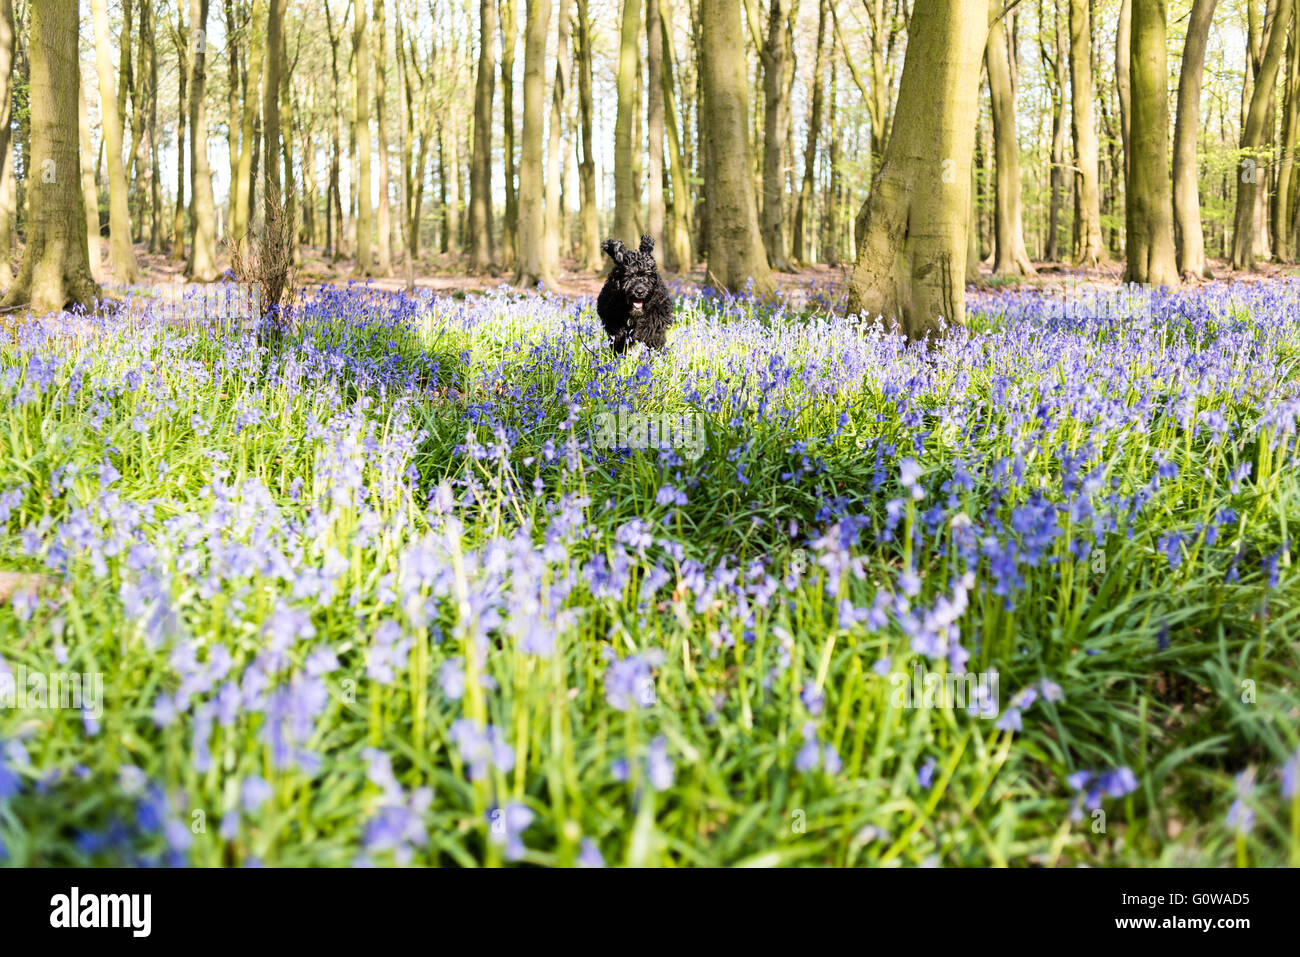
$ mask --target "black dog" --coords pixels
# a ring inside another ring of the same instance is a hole
[[[613,260],[614,266],[597,299],[597,311],[615,353],[622,353],[634,342],[640,342],[653,349],[662,349],[665,343],[665,333],[673,318],[673,304],[667,288],[660,277],[653,257],[654,241],[649,235],[642,235],[638,251],[628,250],[622,241],[609,239],[602,243],[602,248]]]

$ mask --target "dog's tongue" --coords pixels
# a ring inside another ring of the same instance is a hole
[[[643,308],[643,301],[634,301],[633,304],[635,309],[639,310]]]

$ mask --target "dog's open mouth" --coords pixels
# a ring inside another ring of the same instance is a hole
[[[642,312],[643,308],[643,301],[633,301],[632,305],[634,311],[638,313]]]

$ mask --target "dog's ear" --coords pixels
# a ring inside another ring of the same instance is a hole
[[[621,264],[625,255],[626,247],[622,241],[614,239],[608,239],[601,243],[602,250],[612,258],[616,264]]]
[[[654,239],[649,234],[643,234],[640,239],[640,244],[639,249],[642,254],[649,255],[653,253],[654,247]]]

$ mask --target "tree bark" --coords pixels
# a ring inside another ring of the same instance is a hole
[[[173,35],[179,63],[178,74],[178,111],[177,134],[177,179],[172,231],[172,243],[171,256],[174,261],[186,260],[186,219],[185,215],[186,175],[186,132],[188,112],[188,92],[192,75],[193,63],[188,30],[184,21],[184,3],[177,3],[177,24]]]
[[[504,169],[505,175],[505,212],[503,228],[502,257],[503,266],[515,264],[518,245],[518,199],[515,139],[515,113],[514,70],[518,32],[518,0],[501,0],[499,18],[502,37],[501,59]]]
[[[1241,139],[1241,148],[1244,154],[1238,177],[1232,256],[1232,268],[1242,270],[1254,270],[1256,266],[1256,244],[1258,224],[1258,182],[1263,165],[1254,154],[1262,146],[1268,125],[1266,121],[1272,101],[1276,79],[1292,11],[1292,0],[1278,0],[1277,11],[1268,32],[1264,55],[1257,74]]]
[[[911,17],[909,36],[891,136],[865,208],[863,237],[850,279],[849,310],[854,313],[897,320],[903,333],[916,341],[965,322],[965,288],[971,159],[978,107],[979,63],[987,41],[989,18],[988,0],[916,0]]]
[[[540,283],[552,289],[554,283],[543,246],[545,239],[543,164],[543,140],[545,97],[545,69],[547,37],[551,15],[551,0],[527,0],[525,26],[524,104],[518,203],[518,247],[515,284],[528,289]]]
[[[1212,277],[1206,258],[1201,222],[1198,177],[1198,140],[1200,133],[1200,104],[1204,63],[1209,30],[1217,0],[1194,0],[1190,15],[1179,76],[1173,158],[1173,188],[1174,224],[1178,271],[1187,280]]]
[[[357,0],[353,34],[355,95],[354,108],[354,133],[358,156],[355,275],[367,277],[374,275],[372,239],[372,220],[373,216],[371,167],[370,104],[369,83],[370,63],[366,8],[364,0]]]
[[[1035,275],[1036,271],[1026,250],[1023,231],[1019,145],[1016,133],[1016,102],[1008,58],[1009,54],[1003,22],[1000,17],[990,25],[985,53],[990,93],[996,160],[996,212],[995,223],[996,253],[994,275]]]
[[[492,135],[495,80],[495,44],[498,27],[495,0],[480,0],[479,52],[475,92],[475,105],[473,121],[473,149],[470,174],[469,243],[469,270],[477,275],[493,269],[492,205]]]
[[[247,84],[240,117],[240,149],[232,188],[234,192],[232,207],[230,235],[238,240],[245,236],[250,226],[252,195],[252,164],[254,151],[255,123],[258,110],[257,92],[260,85],[264,54],[264,38],[265,29],[262,25],[266,17],[264,0],[253,0],[247,63]]]
[[[6,308],[27,305],[38,316],[73,304],[92,308],[100,290],[91,276],[86,241],[84,210],[79,171],[77,122],[79,89],[78,34],[78,0],[41,0],[31,8],[29,52],[31,140],[28,183],[29,205],[26,246],[19,273],[0,306]]]
[[[734,292],[742,290],[751,282],[755,295],[769,295],[775,288],[758,223],[758,214],[751,184],[752,157],[747,114],[748,86],[738,0],[700,0],[702,52],[703,126],[706,139],[705,190],[709,207],[707,234],[708,270],[711,280]]]
[[[102,283],[100,231],[98,196],[92,157],[91,130],[84,90],[79,82],[78,108],[81,184],[85,217],[85,229],[90,273],[96,283]]]
[[[112,50],[106,0],[89,0],[94,22],[95,44],[101,100],[101,121],[109,183],[109,258],[115,283],[126,285],[137,281],[139,273],[133,250],[127,179],[123,158],[123,138],[122,119],[112,63]]]
[[[675,94],[673,41],[669,0],[657,0],[660,12],[663,59],[662,89],[665,121],[669,152],[669,179],[672,195],[665,227],[665,239],[664,262],[669,271],[682,272],[689,270],[693,265],[691,245],[691,193],[687,177],[687,165],[678,118],[678,108]]]
[[[804,152],[804,168],[800,191],[796,200],[792,229],[792,247],[794,258],[800,263],[808,263],[812,254],[810,238],[806,229],[811,212],[815,182],[818,139],[821,133],[822,115],[824,106],[825,42],[828,0],[820,0],[819,5],[817,39],[812,80],[812,96]]]
[[[565,215],[562,193],[562,135],[566,114],[565,103],[569,73],[569,61],[568,57],[570,20],[569,12],[570,0],[558,0],[557,54],[551,103],[546,166],[543,255],[549,272],[553,275],[558,268]]]
[[[188,274],[194,282],[212,282],[218,277],[215,243],[215,206],[210,165],[207,153],[207,113],[204,100],[206,73],[207,23],[210,0],[190,0],[192,65],[189,105],[190,109],[191,224],[192,240]]]
[[[391,236],[392,228],[389,189],[390,176],[386,100],[387,47],[386,40],[386,13],[383,0],[374,0],[373,17],[377,55],[375,66],[375,103],[379,170],[378,176],[377,240],[378,250],[376,271],[379,276],[388,276],[392,274],[392,259]]]
[[[1126,204],[1126,281],[1157,286],[1177,286],[1178,274],[1173,238],[1171,185],[1169,177],[1166,30],[1167,0],[1132,0],[1131,51],[1131,121]]]
[[[636,123],[637,111],[637,64],[639,53],[640,11],[642,0],[623,0],[617,78],[617,97],[614,156],[615,201],[612,236],[634,246],[640,234],[640,185],[637,178],[635,155],[640,150],[641,132]]]
[[[661,267],[665,261],[665,244],[664,147],[665,128],[663,74],[663,34],[659,0],[646,0],[647,66],[647,132],[648,138],[647,161],[647,232],[655,242],[654,257]]]
[[[1101,228],[1098,139],[1094,120],[1090,0],[1070,0],[1070,46],[1071,122],[1075,156],[1075,199],[1076,229],[1075,263],[1084,266],[1094,266],[1107,259]]]

